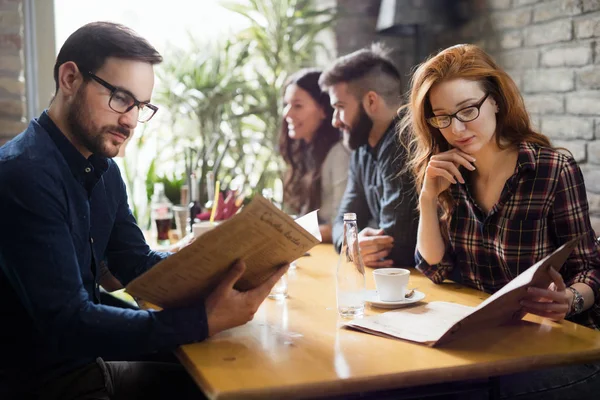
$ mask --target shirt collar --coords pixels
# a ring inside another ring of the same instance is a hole
[[[382,151],[387,147],[387,143],[390,137],[393,137],[396,131],[396,126],[399,121],[399,117],[395,117],[391,122],[387,129],[376,145],[372,147],[367,143],[367,150],[373,157],[378,158]]]
[[[537,162],[536,157],[538,152],[539,146],[535,144],[523,141],[519,145],[519,150],[516,169],[515,173],[508,179],[509,183],[509,191],[511,191],[516,181],[517,176],[536,169]],[[472,204],[476,204],[473,197],[470,192],[469,186],[472,181],[472,170],[463,172],[467,184],[451,185],[453,196],[454,198],[458,198],[460,191],[464,191],[466,196],[467,196]]]
[[[37,121],[48,133],[51,138],[64,158],[76,179],[87,187],[91,180],[95,181],[99,180],[102,175],[108,168],[108,161],[106,158],[93,154],[87,159],[83,156],[67,138],[49,116],[46,110],[40,116]]]
[[[529,170],[535,170],[537,162],[536,158],[538,151],[538,145],[532,143],[526,142],[521,142],[519,145],[519,151],[517,163],[517,169],[521,172],[525,172]]]

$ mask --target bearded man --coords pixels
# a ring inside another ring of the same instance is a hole
[[[408,174],[400,174],[406,158],[406,150],[400,143],[397,133],[399,122],[398,111],[402,103],[400,74],[381,45],[375,44],[369,49],[362,49],[338,59],[322,73],[319,82],[322,90],[327,90],[334,110],[332,124],[343,132],[345,142],[353,151],[351,159],[347,186],[332,228],[333,243],[340,252],[344,233],[343,224],[343,213],[356,213],[359,232],[359,244],[365,265],[373,268],[393,266],[414,266],[414,257],[418,219],[414,186]]]

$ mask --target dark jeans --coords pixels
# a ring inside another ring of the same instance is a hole
[[[510,400],[596,400],[600,398],[600,362],[589,364],[571,365],[471,381],[452,382],[409,388],[373,392],[355,393],[350,395],[322,398],[330,400]]]
[[[93,363],[89,364],[55,380],[44,386],[34,398],[46,400],[129,400],[190,399],[204,399],[204,396],[182,366],[178,362],[162,361],[105,361],[99,358]]]
[[[0,400],[8,400],[13,398],[23,400],[131,400],[142,399],[146,400],[179,399],[205,399],[205,397],[183,367],[171,353],[140,356],[135,360],[128,361],[110,360],[98,358],[95,362],[68,373],[44,385],[33,393],[15,395],[9,394],[7,399],[3,395],[0,375]],[[137,308],[113,296],[105,291],[101,291],[102,304],[124,308]],[[31,393],[31,388],[22,388],[18,390],[27,390]]]
[[[491,399],[541,400],[590,400],[600,398],[600,362],[585,364],[571,365],[492,378]]]
[[[379,400],[404,399],[418,399],[505,400],[509,399],[522,400],[588,400],[597,399],[600,392],[600,362],[590,364],[572,365],[491,378],[489,380],[467,381],[377,392],[357,393],[334,397],[328,396],[327,399],[375,399]],[[95,362],[70,373],[54,381],[42,388],[34,399],[53,400],[87,400],[188,399],[206,399],[180,364],[168,361],[170,356],[165,356],[165,360],[155,361],[113,362],[100,359]]]

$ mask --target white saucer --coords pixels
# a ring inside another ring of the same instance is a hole
[[[394,301],[390,302],[386,301],[381,301],[376,290],[367,290],[365,297],[365,301],[372,306],[382,308],[386,308],[390,309],[403,307],[417,302],[423,300],[425,297],[425,293],[415,290],[413,295],[409,298],[399,301]]]

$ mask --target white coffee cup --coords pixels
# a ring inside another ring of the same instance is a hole
[[[381,268],[373,271],[373,274],[377,291],[381,301],[387,301],[391,302],[396,301],[401,301],[405,299],[405,292],[408,284],[410,272],[409,270],[400,268]]]
[[[209,231],[218,225],[218,222],[202,221],[198,222],[195,222],[192,227],[192,231],[194,238],[197,238],[203,234]]]

